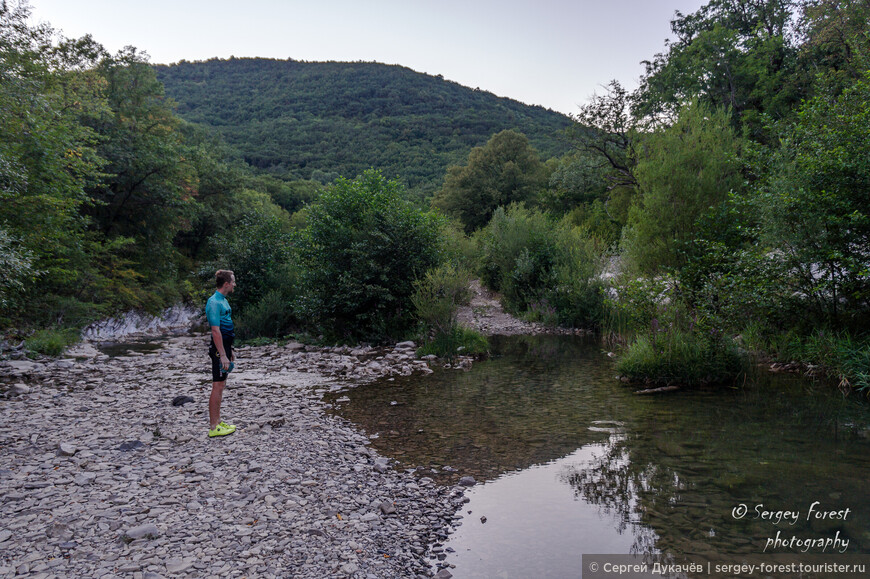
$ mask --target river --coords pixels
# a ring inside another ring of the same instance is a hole
[[[870,407],[855,394],[846,398],[834,389],[793,375],[776,375],[760,371],[739,385],[640,397],[614,377],[613,366],[596,339],[564,336],[493,337],[491,359],[476,363],[468,372],[441,369],[430,375],[384,380],[327,395],[334,411],[367,432],[377,450],[418,473],[451,484],[463,476],[473,476],[479,483],[467,492],[469,499],[450,537],[432,550],[433,563],[450,564],[455,578],[526,577],[580,577],[584,554],[662,554],[673,561],[700,561],[724,564],[814,556],[818,560],[843,561],[848,554],[870,562],[870,495],[866,492],[870,473]]]

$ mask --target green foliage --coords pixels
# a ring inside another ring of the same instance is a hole
[[[554,267],[555,283],[544,296],[545,302],[550,304],[555,311],[559,326],[594,328],[600,324],[604,315],[604,301],[603,285],[599,278],[606,255],[602,247],[581,228],[572,227],[564,220],[557,225],[555,232],[555,254]]]
[[[413,282],[439,261],[442,220],[433,214],[414,209],[403,197],[403,188],[395,181],[388,181],[378,171],[370,170],[353,180],[340,179],[311,205],[302,250],[305,269],[303,276],[304,295],[300,301],[301,314],[324,334],[341,339],[366,339],[378,341],[399,336],[410,328],[412,320],[411,297],[414,292]]]
[[[3,273],[0,277],[0,312],[7,312],[19,305],[16,301],[27,283],[32,282],[40,273],[33,268],[33,253],[26,248],[22,248],[15,239],[2,229],[0,229],[0,269]]]
[[[241,312],[257,303],[275,289],[289,302],[295,298],[298,291],[299,281],[297,243],[293,234],[288,231],[286,214],[282,217],[280,208],[271,205],[271,209],[254,207],[240,217],[235,226],[211,239],[210,244],[214,249],[215,258],[201,268],[201,276],[213,283],[214,272],[219,269],[229,269],[233,271],[238,284],[233,293],[233,304]],[[269,204],[268,198],[260,198]]]
[[[261,176],[258,180],[258,185],[262,184],[267,186],[265,187],[260,186],[259,190],[267,191],[270,195],[273,202],[291,214],[301,210],[307,205],[313,202],[318,197],[322,190],[322,185],[318,182],[301,180],[290,182],[283,182],[273,179],[269,179]]]
[[[668,293],[673,285],[673,280],[664,276],[653,278],[637,278],[625,274],[613,280],[610,295],[605,301],[606,310],[603,327],[610,335],[611,340],[620,343],[625,343],[652,324],[653,320],[659,318],[659,308],[668,298]]]
[[[757,199],[762,219],[762,239],[776,250],[775,257],[788,274],[780,280],[805,298],[805,304],[818,322],[865,327],[870,303],[870,199],[866,192],[870,189],[870,73],[863,79],[856,82],[838,96],[822,94],[806,102],[801,108],[797,121],[787,128],[773,162],[768,182]]]
[[[633,381],[691,385],[733,380],[743,369],[743,363],[734,343],[719,324],[721,320],[705,317],[704,312],[687,305],[673,280],[668,278],[648,279],[623,278],[616,281],[611,297],[606,302],[608,311],[606,324],[610,332],[611,341],[622,345],[616,368],[620,373]]]
[[[573,225],[582,229],[592,238],[607,246],[615,246],[619,241],[624,223],[613,216],[605,203],[597,199],[591,203],[578,206],[566,215],[567,220]]]
[[[867,33],[867,25],[870,20],[870,3],[847,0],[809,0],[804,2],[799,25],[804,34],[804,41],[800,47],[800,61],[804,67],[823,70],[829,81],[835,86],[844,87],[861,78],[870,65],[870,37]]]
[[[740,143],[732,131],[727,114],[721,110],[713,110],[708,106],[698,102],[681,110],[677,123],[665,129],[646,135],[637,150],[638,160],[635,172],[641,195],[630,211],[628,227],[624,233],[626,268],[645,274],[654,274],[666,268],[678,268],[686,263],[678,250],[685,242],[693,238],[694,223],[711,208],[725,200],[730,191],[740,189],[743,182],[739,152]]]
[[[600,253],[592,242],[566,221],[555,223],[540,210],[530,210],[521,205],[513,205],[506,209],[498,208],[481,236],[481,272],[484,283],[493,290],[501,292],[506,308],[515,313],[530,311],[548,312],[548,305],[553,307],[560,323],[564,325],[594,325],[600,321],[602,296],[600,283],[596,278]]]
[[[456,324],[456,312],[458,305],[467,305],[471,298],[470,287],[471,275],[469,271],[458,267],[448,262],[426,272],[425,276],[414,283],[415,291],[411,299],[418,319],[422,322],[427,329],[437,334],[451,332]]]
[[[445,220],[441,233],[444,240],[443,253],[444,260],[452,264],[458,268],[470,271],[476,271],[478,267],[479,255],[479,249],[476,237],[466,235],[461,224],[458,220]]]
[[[585,205],[606,198],[607,188],[606,171],[599,160],[587,152],[578,152],[560,159],[548,161],[548,165],[552,165],[547,189],[540,194],[539,205],[546,210],[556,214],[563,214],[580,205]]]
[[[703,339],[696,333],[670,329],[662,329],[646,335],[639,335],[620,355],[616,364],[617,373],[634,381],[692,386],[702,384],[734,381],[744,370],[742,359],[733,343],[726,341],[712,343]]]
[[[489,288],[502,293],[505,305],[509,310],[517,313],[525,310],[528,305],[541,299],[554,280],[553,269],[555,259],[552,221],[540,210],[530,210],[521,205],[512,205],[508,209],[498,208],[480,238],[482,254],[481,261],[482,280]]]
[[[236,335],[242,340],[250,340],[256,338],[280,338],[288,334],[298,323],[294,316],[292,305],[287,296],[287,288],[271,290],[257,302],[245,308],[234,322]]]
[[[458,355],[482,356],[487,354],[489,350],[489,343],[485,336],[473,330],[459,325],[455,325],[447,331],[436,333],[433,339],[417,350],[417,356],[433,355],[450,359]]]
[[[0,7],[0,158],[0,227],[19,244],[16,253],[30,264],[32,270],[41,272],[37,288],[34,275],[16,276],[16,284],[6,296],[20,306],[17,315],[27,315],[40,309],[40,296],[57,290],[77,281],[79,268],[89,262],[85,251],[86,223],[78,211],[86,201],[85,186],[99,176],[102,162],[95,153],[96,139],[92,131],[80,123],[80,119],[99,113],[105,105],[99,95],[101,80],[89,67],[98,55],[92,41],[84,38],[74,46],[68,42],[56,46],[54,31],[43,25],[32,27],[28,26],[29,8],[25,3],[4,3]]]
[[[696,222],[695,239],[687,240],[679,251],[684,257],[684,265],[676,274],[676,282],[686,302],[714,321],[717,326],[733,332],[740,331],[743,321],[749,319],[762,319],[772,327],[782,327],[802,318],[803,306],[781,282],[786,273],[778,261],[773,259],[768,248],[757,241],[761,233],[755,201],[751,196],[732,195],[726,201],[713,208]]]
[[[754,137],[763,137],[761,116],[785,117],[804,94],[810,77],[797,64],[797,50],[787,32],[796,2],[789,0],[765,0],[749,3],[730,0],[712,0],[694,13],[686,15],[678,12],[670,26],[677,38],[668,45],[667,50],[645,63],[646,69],[636,99],[635,112],[640,117],[674,118],[687,101],[699,99],[712,108],[725,108],[733,113],[736,121],[743,123]]]
[[[398,66],[358,62],[314,62],[230,58],[154,67],[169,96],[179,103],[178,112],[184,119],[213,127],[253,166],[281,177],[330,183],[339,175],[358,175],[372,166],[391,178],[396,177],[413,191],[429,196],[437,189],[448,165],[459,163],[473,147],[482,145],[491,135],[510,128],[528,135],[536,148],[549,157],[566,153],[566,146],[553,136],[571,124],[567,116],[538,107],[534,107]]]
[[[136,268],[146,283],[164,283],[162,272],[172,271],[177,267],[178,255],[173,243],[177,233],[189,226],[193,211],[196,174],[190,164],[184,162],[185,149],[178,119],[174,116],[160,84],[144,55],[129,47],[115,56],[102,59],[97,70],[106,83],[105,96],[110,109],[89,121],[89,126],[101,137],[97,153],[106,161],[103,178],[88,188],[92,201],[89,211],[98,230],[108,238],[124,237],[136,240],[127,249],[127,256],[137,264]]]
[[[443,188],[438,192],[433,200],[433,205],[448,214],[461,220],[467,233],[486,225],[496,208],[516,202],[533,202],[546,183],[546,171],[525,136],[514,131],[502,131],[491,138],[485,146],[472,149],[465,166],[452,166],[448,168]]]
[[[60,356],[66,348],[76,343],[79,339],[78,331],[74,330],[45,329],[37,331],[26,339],[25,346],[30,353],[40,354],[53,357]]]

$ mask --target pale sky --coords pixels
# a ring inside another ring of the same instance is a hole
[[[204,60],[214,57],[261,57],[315,61],[372,61],[403,66],[534,105],[541,105],[570,115],[613,78],[632,90],[643,71],[642,61],[663,50],[665,38],[673,38],[669,24],[676,10],[690,14],[706,3],[701,0],[251,0],[236,2],[221,0],[30,0],[34,22],[47,22],[70,38],[89,33],[112,53],[129,44],[149,54],[153,63],[167,64],[183,60]]]

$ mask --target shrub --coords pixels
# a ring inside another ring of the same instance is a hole
[[[481,262],[483,282],[492,289],[501,292],[507,309],[516,313],[524,311],[528,305],[541,299],[546,288],[554,283],[553,267],[555,258],[555,249],[553,241],[553,224],[547,216],[540,211],[527,209],[521,205],[512,205],[507,209],[499,207],[481,236],[482,252]]]
[[[39,354],[55,357],[60,356],[66,348],[76,343],[79,338],[78,332],[73,329],[46,329],[35,332],[26,339],[26,347],[29,352]]]
[[[286,221],[273,214],[255,211],[242,216],[232,231],[211,239],[210,243],[215,247],[216,259],[200,268],[201,276],[210,280],[212,289],[214,272],[219,269],[229,269],[234,272],[238,285],[231,298],[233,307],[241,313],[248,307],[258,303],[269,292],[276,289],[286,294],[295,292],[298,284],[298,274],[295,267],[297,242]]]
[[[545,299],[555,311],[558,323],[563,326],[592,328],[599,326],[604,314],[604,296],[603,285],[597,274],[601,271],[605,253],[598,247],[593,239],[585,236],[582,229],[570,226],[567,220],[563,220],[555,232],[555,261],[554,270],[555,284],[545,292]]]
[[[467,270],[457,267],[451,263],[445,263],[427,272],[425,276],[414,284],[415,292],[411,299],[418,319],[424,324],[426,328],[437,333],[449,332],[456,324],[456,312],[459,305],[467,304],[471,297],[469,285],[471,276]]]
[[[488,353],[489,344],[487,338],[474,330],[459,325],[455,325],[449,330],[435,334],[434,338],[417,350],[418,356],[431,355],[447,358],[451,358],[457,355],[483,355]]]
[[[735,379],[743,371],[743,363],[735,345],[729,339],[717,340],[706,339],[697,332],[688,332],[677,329],[653,330],[650,334],[637,336],[634,341],[622,352],[615,367],[620,374],[634,381],[645,381],[657,383],[677,383],[685,385],[693,385],[716,382],[723,382]]]
[[[571,225],[567,219],[557,223],[539,211],[526,209],[523,205],[513,205],[506,209],[500,207],[481,236],[482,255],[481,268],[483,281],[491,288],[502,293],[506,308],[515,313],[524,314],[528,318],[553,322],[553,318],[561,325],[575,326],[579,325],[592,326],[600,322],[602,314],[603,295],[601,285],[596,277],[602,253],[591,239],[584,236],[581,229]],[[549,307],[555,310],[549,314]]]
[[[295,320],[293,313],[292,304],[286,297],[284,293],[278,290],[272,290],[257,303],[246,308],[238,318],[235,324],[236,334],[242,340],[250,340],[254,338],[279,338],[289,333],[294,326]]]
[[[478,268],[479,254],[478,242],[476,237],[470,237],[465,234],[462,228],[462,224],[457,220],[450,220],[445,222],[442,230],[442,234],[444,241],[444,246],[443,259],[459,268],[470,271],[474,271]]]
[[[616,369],[624,376],[634,381],[693,385],[734,380],[743,370],[743,360],[736,346],[719,325],[717,317],[705,317],[702,311],[687,306],[673,279],[666,277],[653,279],[621,280],[615,284],[613,296],[607,300],[607,327],[610,331],[610,339],[622,346]]]
[[[441,219],[434,214],[416,209],[404,198],[401,184],[387,180],[377,171],[369,170],[354,180],[340,179],[310,207],[302,250],[305,268],[303,278],[304,293],[298,303],[299,312],[324,334],[332,338],[382,341],[400,336],[409,329],[414,321],[410,302],[414,291],[413,282],[438,262],[441,242]]]

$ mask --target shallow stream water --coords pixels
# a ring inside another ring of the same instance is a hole
[[[787,562],[836,562],[851,554],[870,564],[870,407],[857,396],[843,397],[836,389],[794,376],[760,373],[737,386],[640,397],[614,378],[612,363],[595,339],[561,336],[493,338],[491,359],[475,363],[470,371],[440,370],[430,375],[385,380],[327,395],[336,412],[364,429],[380,453],[441,482],[455,482],[462,476],[473,476],[479,483],[466,493],[470,500],[449,539],[433,549],[433,561],[455,565],[450,570],[457,579],[503,577],[580,577],[583,554],[661,554],[675,561],[722,564],[771,562],[776,556]],[[673,576],[828,577],[827,573],[730,575],[688,572]]]

